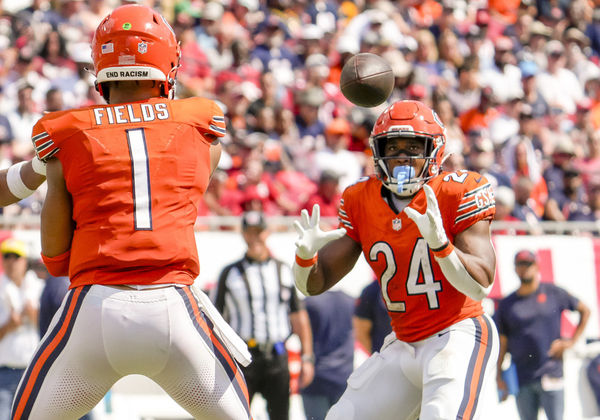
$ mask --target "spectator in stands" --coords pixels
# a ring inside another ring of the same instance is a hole
[[[379,351],[383,343],[385,337],[392,332],[389,315],[383,299],[380,285],[376,279],[362,289],[360,296],[357,298],[353,321],[353,326],[356,339],[367,353],[370,354]]]
[[[583,157],[574,159],[574,166],[580,170],[586,190],[589,190],[590,185],[594,184],[595,185],[600,184],[600,131],[596,130],[587,137],[587,145]]]
[[[521,76],[523,95],[523,102],[531,107],[531,113],[534,119],[540,118],[548,114],[549,110],[549,106],[544,97],[540,94],[537,82],[538,66],[532,59],[528,61],[524,60],[519,65],[521,72]]]
[[[470,55],[465,58],[463,63],[457,70],[457,84],[450,87],[447,95],[453,107],[459,115],[468,110],[474,108],[478,105],[480,98],[480,90],[477,78],[478,61],[476,56]]]
[[[500,352],[498,360],[498,389],[506,394],[506,385],[501,375],[501,366],[507,352],[511,354],[512,360],[516,367],[519,385],[517,397],[517,406],[521,420],[534,420],[538,418],[538,410],[542,406],[549,420],[559,420],[563,419],[564,402],[563,355],[566,350],[572,347],[583,332],[590,314],[590,309],[580,300],[572,296],[565,290],[541,279],[536,254],[529,250],[521,250],[515,256],[515,271],[521,283],[517,290],[500,301],[495,316],[500,336]],[[578,312],[580,319],[572,337],[562,337],[561,332],[561,314],[566,310]]]
[[[518,220],[525,221],[533,226],[537,225],[540,219],[537,213],[535,201],[531,197],[534,185],[531,179],[528,176],[522,175],[517,178],[513,184],[513,188],[515,197],[515,203],[514,208],[511,214],[514,217]]]
[[[261,26],[257,27],[257,32],[254,37],[255,47],[250,54],[250,60],[256,64],[260,71],[272,70],[279,83],[286,86],[291,86],[294,80],[294,70],[298,69],[302,64],[298,56],[286,46],[284,42],[288,33],[288,29],[283,20],[274,13],[269,13]]]
[[[475,127],[481,127],[488,128],[491,121],[498,117],[498,112],[495,107],[497,102],[494,96],[493,90],[490,86],[486,86],[481,89],[478,105],[472,108],[459,115],[460,126],[464,133],[466,133],[471,129]]]
[[[296,103],[298,107],[298,113],[296,117],[296,123],[299,135],[303,142],[307,141],[312,144],[313,148],[318,137],[323,135],[325,129],[325,125],[319,118],[319,107],[325,102],[325,96],[321,89],[314,87],[309,87],[296,93]]]
[[[569,133],[569,135],[572,140],[575,151],[575,155],[580,158],[584,157],[587,150],[588,140],[593,134],[595,132],[591,116],[591,110],[593,105],[592,100],[586,97],[576,105],[576,113],[572,116],[573,120],[573,126]]]
[[[548,220],[561,221],[566,220],[566,215],[563,211],[568,205],[571,198],[569,195],[577,192],[567,190],[565,181],[567,169],[570,169],[570,174],[573,173],[572,163],[574,156],[574,149],[571,140],[567,135],[563,134],[563,137],[555,147],[551,159],[551,165],[545,169],[543,174],[548,190],[548,200],[545,207],[544,218]]]
[[[593,183],[588,188],[587,199],[587,203],[579,203],[574,207],[570,205],[570,210],[568,216],[568,221],[589,221],[591,222],[600,220],[600,184]],[[591,232],[595,235],[600,234],[598,230]]]
[[[73,84],[77,78],[77,69],[76,65],[70,57],[67,50],[67,44],[63,35],[55,29],[48,33],[39,53],[34,59],[34,66],[36,70],[47,79],[53,81],[53,84],[66,88]]]
[[[518,134],[520,130],[520,119],[519,119],[523,105],[522,99],[523,97],[523,92],[519,89],[519,90],[506,95],[505,94],[506,100],[502,105],[502,111],[499,116],[490,123],[489,130],[490,136],[494,144],[499,145],[505,144],[507,140]]]
[[[0,279],[0,419],[6,420],[10,418],[12,401],[19,382],[29,361],[34,354],[40,338],[38,332],[39,301],[43,286],[42,282],[32,273],[27,273],[28,263],[27,258],[28,252],[26,243],[18,239],[10,238],[4,240],[0,245],[0,250],[4,271]]]
[[[516,65],[516,59],[513,52],[514,45],[512,40],[505,36],[499,36],[495,42],[494,65],[488,69],[483,70],[480,75],[480,83],[484,86],[490,86],[497,101],[503,103],[507,101],[512,97],[518,96],[521,91],[521,76],[519,68]]]
[[[327,170],[335,173],[339,178],[339,186],[342,191],[349,185],[355,182],[363,174],[361,162],[357,156],[356,152],[351,152],[347,150],[350,141],[351,131],[350,123],[346,120],[341,118],[336,118],[329,123],[325,130],[325,144],[322,149],[315,151],[311,159],[311,170],[310,175],[312,179],[319,180],[321,173]]]
[[[494,188],[494,192],[496,211],[493,221],[508,222],[519,221],[512,214],[515,204],[515,194],[511,187],[501,186]],[[514,235],[520,233],[508,227],[507,229],[495,229],[494,232],[497,235]],[[521,233],[525,234],[526,232]]]
[[[352,319],[354,308],[354,299],[341,290],[329,291],[317,296],[311,296],[305,299],[306,309],[310,319],[311,329],[313,336],[313,347],[315,358],[315,372],[313,381],[306,387],[301,389],[304,411],[307,419],[314,420],[324,420],[327,413],[331,406],[336,403],[346,388],[346,382],[353,370],[354,354],[354,336],[352,328]]]
[[[577,214],[579,210],[584,208],[589,205],[587,204],[588,198],[583,187],[583,182],[579,170],[570,165],[564,170],[564,193],[567,200],[560,209],[565,220],[573,220],[572,215],[573,213]]]
[[[511,187],[511,182],[507,175],[503,172],[495,161],[495,152],[493,143],[489,137],[488,130],[475,128],[471,130],[467,133],[467,139],[469,146],[469,152],[467,156],[467,165],[468,169],[479,173],[487,178],[494,188],[495,191],[498,186]]]
[[[542,175],[542,171],[538,156],[535,151],[532,141],[528,137],[522,136],[516,136],[508,142],[502,149],[502,155],[505,172],[510,178],[515,190],[515,194],[519,196],[516,185],[523,176],[529,178],[531,182],[531,189],[528,194],[531,200],[530,205],[539,220],[543,217],[548,194],[546,183]],[[519,197],[517,197],[517,210],[520,203]],[[521,218],[515,214],[516,217]]]
[[[539,20],[534,20],[529,27],[529,39],[527,46],[530,51],[532,56],[531,59],[523,60],[534,62],[537,68],[546,68],[547,64],[547,54],[545,50],[547,42],[551,39],[552,33],[552,29]]]
[[[212,298],[216,307],[233,328],[247,342],[253,361],[246,367],[242,369],[247,383],[250,402],[257,391],[266,399],[269,418],[285,420],[289,418],[290,391],[289,386],[290,376],[285,342],[292,332],[298,334],[302,348],[302,357],[301,388],[306,386],[313,380],[315,359],[309,318],[303,303],[299,298],[295,289],[291,269],[285,264],[272,257],[267,244],[269,232],[263,212],[245,212],[242,218],[242,235],[248,249],[242,259],[229,265],[222,270]]]
[[[301,207],[301,208],[312,209],[315,204],[319,204],[321,217],[337,218],[341,196],[341,192],[339,186],[339,175],[335,172],[328,170],[324,170],[320,175],[317,189]]]
[[[60,89],[56,88],[51,88],[46,94],[46,101],[45,112],[51,112],[63,110],[65,108],[64,103],[63,97],[63,93]]]
[[[31,133],[33,126],[42,115],[38,112],[37,106],[32,97],[33,87],[25,82],[18,88],[18,104],[16,110],[8,114],[7,117],[9,119],[14,138],[12,145],[13,157],[17,160],[24,160],[30,158],[33,154],[33,148],[31,140]]]
[[[451,103],[447,96],[439,91],[435,91],[432,97],[432,106],[440,118],[444,122],[446,129],[447,148],[450,147],[457,151],[457,153],[462,153],[466,150],[468,150],[466,143],[465,135],[460,128],[459,122]]]
[[[537,82],[541,93],[547,103],[555,104],[564,110],[566,113],[571,114],[575,112],[577,102],[581,101],[583,97],[583,91],[581,85],[573,72],[565,67],[565,50],[563,44],[557,40],[551,40],[546,44],[545,51],[548,57],[548,63],[546,71],[539,74]]]

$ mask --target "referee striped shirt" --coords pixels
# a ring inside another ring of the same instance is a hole
[[[212,295],[213,301],[225,319],[238,334],[243,339],[247,341],[253,338],[260,344],[284,341],[291,335],[289,314],[304,309],[303,303],[298,297],[294,284],[291,268],[286,264],[271,257],[261,262],[245,257],[225,267],[220,275],[217,286]]]

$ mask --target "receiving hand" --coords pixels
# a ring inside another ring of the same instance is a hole
[[[301,222],[295,221],[294,226],[298,234],[298,238],[295,243],[296,247],[296,254],[303,259],[312,259],[322,247],[333,240],[343,237],[346,233],[345,228],[340,228],[330,231],[324,231],[319,228],[320,216],[320,208],[318,204],[314,204],[311,217],[306,209],[301,210]]]
[[[437,200],[434,191],[427,185],[423,186],[427,202],[427,210],[422,214],[410,207],[406,207],[404,210],[405,214],[415,222],[421,234],[428,244],[431,249],[439,249],[449,242],[444,229],[443,223]]]

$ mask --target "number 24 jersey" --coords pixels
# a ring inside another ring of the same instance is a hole
[[[347,234],[361,245],[365,258],[375,273],[382,289],[382,295],[391,319],[392,328],[400,340],[411,342],[422,340],[464,319],[481,315],[483,311],[481,304],[456,290],[446,279],[416,225],[403,211],[396,213],[387,203],[382,194],[382,183],[374,177],[361,179],[344,191],[339,211],[340,227],[347,229]],[[480,174],[467,171],[441,173],[427,182],[435,193],[447,236],[452,243],[457,234],[481,220],[492,220],[495,210],[493,192],[490,183]],[[421,189],[412,199],[408,205],[422,214],[427,208],[425,192]]]

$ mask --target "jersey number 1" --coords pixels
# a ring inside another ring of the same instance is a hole
[[[151,195],[149,175],[149,163],[144,128],[137,128],[126,130],[127,139],[132,171],[132,182],[134,213],[134,222],[135,230],[152,230],[151,201]]]

